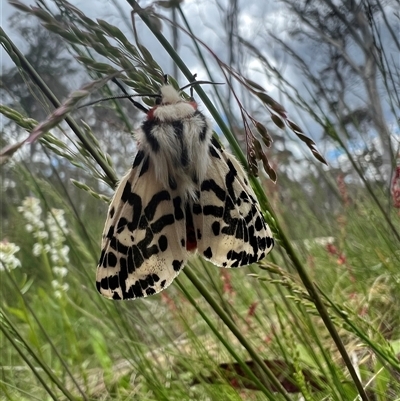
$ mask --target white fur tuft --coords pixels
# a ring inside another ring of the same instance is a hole
[[[175,88],[170,85],[163,85],[160,90],[162,98],[162,104],[175,104],[181,102],[183,102],[183,100],[179,95]]]

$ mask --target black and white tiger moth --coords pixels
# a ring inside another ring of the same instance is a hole
[[[198,109],[195,100],[185,101],[171,85],[163,85],[155,106],[147,112],[147,118],[136,135],[138,150],[131,169],[122,179],[111,202],[102,238],[102,251],[97,270],[96,282],[98,291],[105,297],[115,299],[132,299],[153,295],[168,287],[184,266],[191,253],[197,252],[215,265],[228,268],[244,266],[261,260],[270,252],[274,244],[271,232],[263,217],[255,194],[246,178],[246,174],[236,158],[224,150],[212,136],[211,122]]]

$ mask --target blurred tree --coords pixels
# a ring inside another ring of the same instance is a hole
[[[25,50],[24,56],[57,98],[61,101],[76,87],[80,85],[82,80],[88,80],[86,73],[74,59],[76,49],[72,49],[62,37],[51,32],[42,27],[36,18],[17,12],[10,17],[10,25],[15,31],[13,35]],[[97,192],[103,193],[105,189],[91,174],[87,169],[79,169],[64,157],[60,157],[42,146],[39,140],[22,148],[22,159],[28,171],[59,190],[62,197],[69,196],[77,208],[87,209],[89,214],[96,213],[103,205],[96,201],[94,208],[87,194],[69,183],[71,178],[87,184]],[[134,142],[131,136],[125,132],[129,130],[109,102],[75,111],[79,119],[89,121],[91,128],[108,153],[120,156],[114,160],[119,176],[129,167],[131,161],[120,157],[126,148],[134,154]],[[54,108],[23,69],[15,66],[4,69],[0,79],[0,95],[4,104],[39,122],[44,120]],[[19,203],[33,189],[19,183],[27,179],[18,174],[18,165],[11,164],[2,167],[3,183],[0,209],[1,208],[5,222],[8,215],[8,205]],[[26,139],[27,133],[12,120],[3,119],[0,147]],[[57,128],[51,132],[76,153],[76,143],[69,140],[70,131],[64,129],[64,136]],[[126,99],[121,107],[131,116],[138,112]],[[103,94],[95,94],[95,98],[102,98]],[[55,16],[56,19],[61,20],[61,16]],[[119,89],[115,91],[120,94]]]
[[[62,99],[69,93],[69,84],[72,76],[77,75],[78,67],[67,51],[66,45],[62,38],[46,30],[34,19],[25,14],[16,11],[9,19],[9,24],[15,31],[14,36],[19,38],[24,44],[25,50],[25,57],[35,70],[39,72],[41,77],[57,98]],[[9,68],[4,68],[0,77],[0,93],[3,103],[24,115],[39,121],[44,120],[53,108],[47,101],[37,86],[23,70],[14,65]],[[28,150],[28,154],[23,159],[28,171],[47,178],[55,185],[60,185],[60,180],[68,180],[69,174],[67,163],[56,157],[52,157],[53,161],[49,166],[49,159],[44,155],[40,144],[38,142],[24,146],[24,151]],[[19,176],[21,169],[12,163],[2,168],[3,179],[1,202],[1,209],[4,217],[3,221],[7,221],[8,213],[8,206],[20,203],[22,198],[30,194],[31,188],[19,184],[21,180],[25,181],[26,177]],[[25,130],[17,125],[14,121],[3,119],[2,124],[2,134],[1,147],[14,143],[26,138]],[[63,165],[62,177],[54,175],[54,165]]]
[[[25,56],[34,69],[40,72],[40,76],[59,99],[63,98],[69,93],[68,80],[78,72],[77,65],[67,52],[65,41],[59,36],[45,29],[35,20],[24,14],[17,12],[10,17],[10,24],[16,32],[28,47]],[[25,114],[39,121],[43,120],[48,115],[48,109],[43,107],[44,101],[36,86],[32,84],[29,77],[20,69],[15,66],[10,68],[5,69],[1,76],[0,90],[2,98],[7,100],[8,106],[24,111]]]
[[[368,165],[374,164],[387,183],[390,168],[394,166],[394,154],[387,119],[390,114],[399,115],[399,102],[394,81],[390,78],[398,74],[398,66],[392,55],[400,52],[400,44],[395,33],[394,1],[366,0],[361,1],[345,0],[336,3],[329,0],[282,0],[290,14],[290,28],[286,39],[271,29],[269,33],[291,58],[306,79],[304,83],[314,95],[314,100],[320,108],[323,101],[327,107],[325,112],[336,116],[336,128],[342,135],[344,141],[351,138],[364,143],[366,151],[361,157],[368,156]],[[380,154],[376,152],[376,143],[370,138],[378,138]]]

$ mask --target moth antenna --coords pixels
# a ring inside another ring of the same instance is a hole
[[[122,84],[115,78],[111,80],[117,85],[124,94],[125,95],[120,95],[112,96],[96,100],[85,104],[77,108],[80,109],[84,107],[96,104],[101,102],[104,101],[116,99],[121,99],[126,98],[130,100],[135,107],[147,114],[150,110],[144,106],[140,103],[132,99],[132,97],[149,97],[160,98],[160,94],[148,93],[150,94],[137,94],[133,95],[128,93]]]
[[[84,104],[78,107],[78,109],[79,109],[99,103],[104,101],[116,99],[121,99],[126,98],[130,100],[133,104],[136,107],[142,111],[146,113],[148,112],[148,109],[138,102],[132,99],[132,97],[137,96],[158,97],[158,95],[151,94],[143,95],[135,95],[123,94],[125,95],[120,95],[112,96],[100,99],[90,102]]]
[[[118,95],[100,99],[90,102],[78,107],[78,109],[80,109],[84,107],[96,104],[104,101],[116,99],[121,99],[126,98],[131,101],[134,106],[145,113],[146,113],[150,110],[144,106],[140,103],[132,99],[132,97],[153,97],[158,98],[161,96],[157,94],[140,94],[132,95],[126,94],[124,95]]]
[[[225,83],[221,83],[209,81],[195,81],[186,85],[179,89],[179,91],[183,91],[185,89],[189,87],[192,87],[192,89],[194,85],[205,84],[219,85],[223,85]]]
[[[115,83],[123,93],[127,95],[128,94],[124,86],[119,82],[117,78],[113,77],[111,81]]]
[[[124,86],[115,78],[113,78],[112,81],[113,82],[117,85],[124,94],[128,95],[127,97],[133,104],[136,107],[142,111],[147,114],[149,110],[148,108],[130,98],[132,95],[129,95],[126,90]],[[160,98],[160,94],[142,94],[140,95],[135,95],[133,96],[150,97]],[[167,79],[167,75],[164,75],[164,79]]]

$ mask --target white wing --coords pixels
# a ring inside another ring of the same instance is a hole
[[[132,168],[120,182],[109,208],[102,241],[102,251],[97,270],[96,283],[98,291],[107,298],[120,299],[131,299],[148,296],[159,292],[168,287],[184,266],[188,256],[186,249],[186,239],[185,212],[181,197],[177,192],[165,187],[156,180],[154,167],[150,159],[143,151],[138,151]]]
[[[192,210],[193,214],[193,223],[196,234],[198,252],[204,257],[219,266],[228,267],[237,267],[250,264],[262,259],[273,249],[274,242],[270,229],[264,220],[255,194],[246,178],[246,174],[240,164],[233,156],[222,150],[217,141],[212,140],[210,147],[210,162],[205,179],[201,184],[200,189],[199,200],[193,204]]]

